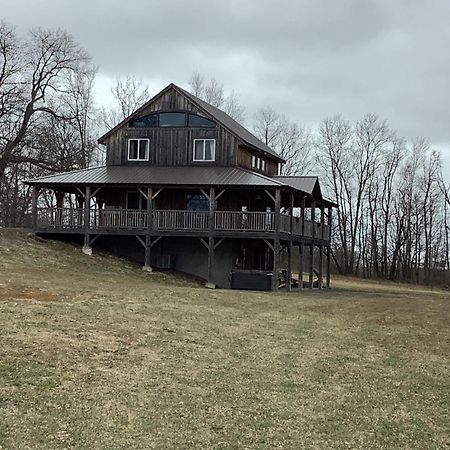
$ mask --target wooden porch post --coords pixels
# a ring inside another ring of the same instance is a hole
[[[281,197],[281,193],[280,189],[276,189],[275,194],[275,235],[274,239],[273,262],[273,285],[272,287],[274,291],[278,291],[279,282],[278,281],[279,262],[280,244],[280,219]]]
[[[324,249],[323,245],[321,245],[317,248],[319,248],[319,265],[318,284],[318,289],[320,290],[322,289],[323,275],[323,249]]]
[[[292,258],[292,253],[293,243],[291,239],[290,239],[287,247],[288,251],[287,271],[287,290],[289,293],[292,289],[291,284],[292,286],[292,266],[291,262]]]
[[[290,226],[289,230],[292,235],[293,233],[293,218],[294,200],[294,195],[292,192],[290,195],[290,207],[289,205],[290,213]]]
[[[314,246],[312,243],[309,247],[310,251],[309,264],[309,289],[313,290],[313,278],[314,258]]]
[[[214,260],[215,240],[213,235],[215,227],[215,198],[215,188],[211,186],[209,196],[209,229],[208,252],[208,278],[207,282],[206,287],[211,288],[216,288],[215,284],[213,283],[214,265]]]
[[[217,286],[212,282],[214,269],[214,237],[210,235],[208,241],[208,271],[206,287],[209,288],[213,288],[213,289]]]
[[[315,216],[315,214],[316,202],[313,200],[311,203],[311,214],[312,232],[312,238],[314,239],[316,236]]]
[[[329,228],[328,232],[328,236],[326,238],[328,241],[326,259],[326,288],[329,289],[330,287],[331,265],[331,238],[332,216],[332,207],[328,207],[328,226]]]
[[[147,191],[147,225],[145,245],[145,257],[143,270],[150,272],[152,271],[151,262],[151,233],[153,226],[153,190],[151,186],[148,186]]]
[[[324,205],[322,205],[320,206],[321,216],[321,220],[320,218],[321,224],[321,239],[324,240],[325,238],[325,210]]]
[[[302,236],[305,236],[305,197],[306,196],[302,195],[301,202],[301,222]]]
[[[278,236],[274,238],[273,251],[273,271],[272,290],[274,291],[278,291],[279,283],[278,277],[279,265],[280,243],[279,236]]]
[[[326,263],[326,288],[329,289],[330,287],[330,283],[331,263],[331,247],[329,244],[327,247],[327,253],[326,258],[327,256]]]
[[[299,281],[298,288],[300,291],[303,290],[303,269],[304,271],[303,265],[304,245],[303,243],[299,243]]]
[[[85,192],[84,207],[84,242],[83,253],[88,255],[92,255],[92,249],[90,245],[90,233],[89,235],[90,227],[90,210],[91,190],[91,186],[86,186]]]
[[[330,242],[331,240],[331,236],[332,218],[332,208],[330,207],[328,207],[328,222],[329,232],[327,237],[325,238],[328,239]]]
[[[32,197],[31,201],[32,213],[32,227],[34,230],[37,226],[37,202],[39,191],[38,193],[39,188],[35,185],[33,185],[32,188]]]

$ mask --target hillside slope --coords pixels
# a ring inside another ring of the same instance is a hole
[[[0,448],[9,449],[276,448],[449,448],[450,295],[445,292],[357,280],[336,280],[332,291],[283,294],[209,290],[191,282],[158,273],[146,274],[137,266],[107,255],[84,256],[79,247],[55,241],[37,242],[21,231],[0,229]]]

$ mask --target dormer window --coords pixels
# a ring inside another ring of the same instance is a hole
[[[149,161],[149,139],[128,139],[128,161]]]
[[[193,161],[202,162],[215,161],[215,139],[194,139],[193,157]]]

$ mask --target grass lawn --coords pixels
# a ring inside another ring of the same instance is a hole
[[[0,231],[0,449],[262,449],[277,448],[300,449],[441,449],[450,448],[450,300],[449,292],[348,279],[334,279],[331,291],[282,294],[208,290],[185,280],[159,274],[144,274],[140,268],[110,256],[84,256],[79,248],[58,242],[39,243],[16,231]]]

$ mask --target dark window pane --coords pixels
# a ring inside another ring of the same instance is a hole
[[[139,142],[139,159],[144,160],[148,159],[147,158],[148,152],[147,154],[148,145],[148,141],[146,140],[142,140],[140,141]]]
[[[204,159],[207,160],[213,160],[213,142],[215,141],[209,140],[205,140],[205,154]]]
[[[209,128],[214,128],[216,124],[212,121],[206,118],[193,114],[189,114],[188,122],[188,126],[190,127]]]
[[[184,113],[160,113],[159,118],[159,126],[162,127],[185,127],[186,114]]]
[[[154,128],[158,126],[158,118],[157,114],[152,114],[130,121],[130,127],[150,128]]]
[[[195,143],[194,148],[194,160],[203,160],[204,158],[203,152],[204,148],[204,141],[202,140],[195,140],[194,143]]]
[[[133,139],[129,141],[129,159],[138,159],[138,140],[134,139]]]
[[[188,195],[187,198],[187,210],[190,211],[209,211],[209,202],[207,198],[203,195]]]

